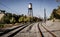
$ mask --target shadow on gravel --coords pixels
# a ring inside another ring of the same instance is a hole
[[[30,31],[34,24],[32,24],[26,32],[30,32]]]
[[[53,32],[60,31],[60,30],[53,30],[51,31],[49,32]],[[46,31],[42,32],[44,33],[48,32]]]

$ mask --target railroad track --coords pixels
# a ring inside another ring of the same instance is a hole
[[[13,37],[18,33],[24,29],[29,26],[30,28],[26,31],[29,31],[33,25],[25,24],[26,25],[21,25],[17,27],[10,30],[6,31],[5,32],[0,34],[0,37]],[[46,28],[44,28],[46,27],[40,24],[39,26],[39,22],[37,26],[40,34],[40,37],[45,37],[41,29],[42,26],[46,31],[47,32],[53,36],[51,37],[56,37],[56,35],[54,34]],[[41,26],[41,27],[40,28],[40,26]]]
[[[10,32],[20,27],[24,26],[25,25],[21,25],[19,26],[14,28],[10,30],[7,30],[2,33],[0,33],[0,37],[1,36]]]
[[[51,37],[58,37],[50,31],[44,26],[41,24],[41,25],[46,31],[47,32],[53,36]],[[39,26],[39,24],[38,22],[38,27],[41,37],[44,37],[44,35]]]
[[[41,36],[39,37],[44,37],[44,36],[39,26],[39,22],[38,25],[37,24],[38,28],[39,31]]]
[[[4,32],[0,34],[0,37],[13,37],[14,36],[19,32],[28,26],[30,25],[28,24],[24,24],[26,25],[21,25],[10,30]],[[15,31],[15,32],[14,33],[14,31]]]

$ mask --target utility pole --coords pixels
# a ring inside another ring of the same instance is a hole
[[[44,21],[46,24],[46,9],[44,7]]]

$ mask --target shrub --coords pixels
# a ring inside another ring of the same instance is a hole
[[[0,24],[0,28],[3,28],[4,26],[4,24]]]

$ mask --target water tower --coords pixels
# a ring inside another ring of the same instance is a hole
[[[28,8],[28,16],[33,17],[33,12],[32,7],[32,3],[29,3]]]

